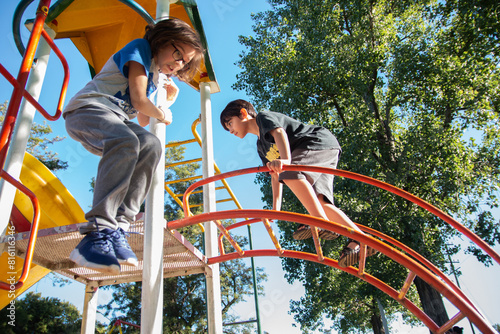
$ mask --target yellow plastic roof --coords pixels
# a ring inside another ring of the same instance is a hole
[[[98,73],[110,56],[134,39],[143,37],[147,23],[144,17],[127,5],[117,0],[63,0],[56,3],[50,8],[48,25],[57,33],[55,39],[70,38],[75,45],[93,69]],[[195,78],[190,84],[194,88],[199,90],[199,82],[210,82],[212,93],[220,91],[214,75],[202,26],[198,14],[195,1],[189,0],[170,4],[170,16],[181,19],[191,25],[200,35],[206,49],[205,60]],[[156,0],[137,0],[132,1],[144,9],[152,18],[156,18]]]

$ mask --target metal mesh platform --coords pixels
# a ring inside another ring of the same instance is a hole
[[[122,265],[120,275],[112,275],[103,273],[77,265],[69,259],[69,255],[83,237],[78,231],[80,224],[76,224],[39,230],[33,258],[33,262],[77,281],[87,284],[93,281],[99,286],[138,281],[142,281],[143,261],[143,221],[137,221],[131,225],[129,232],[130,236],[127,240],[137,256],[139,263],[137,267]],[[163,259],[164,277],[170,277],[208,272],[211,270],[206,263],[206,257],[180,234],[176,231],[165,230],[163,248]],[[15,234],[17,255],[24,258],[28,242],[29,232]],[[0,238],[0,242],[5,242],[2,238]]]

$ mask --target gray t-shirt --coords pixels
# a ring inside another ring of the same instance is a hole
[[[148,78],[147,95],[153,102],[158,85],[158,79],[159,75],[151,55],[151,50],[148,42],[144,39],[137,39],[132,41],[112,56],[106,63],[98,74],[82,89],[71,99],[65,108],[63,114],[87,106],[93,106],[108,109],[128,119],[132,119],[136,117],[138,112],[131,104],[128,80],[128,66],[125,64],[129,61],[134,61],[143,65]]]
[[[270,131],[277,128],[283,128],[287,135],[290,146],[291,153],[296,149],[318,150],[337,149],[341,148],[335,136],[327,129],[320,126],[305,124],[281,113],[269,111],[262,111],[257,114],[256,121],[259,128],[259,138],[257,142],[257,148],[259,156],[264,164],[268,162],[279,158],[278,150]]]

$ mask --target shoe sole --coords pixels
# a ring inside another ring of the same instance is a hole
[[[306,228],[308,229],[303,229],[295,231],[293,234],[293,239],[298,240],[302,240],[312,238],[312,233],[311,228]],[[333,240],[337,239],[340,235],[334,232],[328,231],[329,230],[318,229],[318,235],[321,239],[326,240]]]
[[[133,258],[128,258],[130,259],[117,259],[120,264],[121,265],[125,265],[137,267],[138,265],[138,260]]]
[[[111,274],[115,275],[120,274],[121,270],[119,265],[107,265],[109,266],[101,265],[88,261],[77,251],[79,250],[75,249],[70,253],[69,259],[77,264],[77,265],[91,269],[104,273]]]
[[[319,232],[319,237],[324,240],[333,240],[337,239],[340,235],[334,232],[333,232],[326,230],[320,229]]]
[[[360,252],[359,250],[356,252],[352,252],[342,258],[342,256],[338,261],[338,263],[340,267],[344,268],[352,266],[358,263],[359,259]],[[366,256],[367,257],[373,256],[374,255],[378,253],[378,251],[370,247],[367,247]]]
[[[293,239],[296,240],[302,240],[307,239],[312,237],[312,232],[310,228],[304,228],[306,229],[301,229],[294,232],[293,235]]]

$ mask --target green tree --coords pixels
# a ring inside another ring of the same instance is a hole
[[[22,299],[16,300],[15,306],[14,319],[8,318],[12,311],[5,308],[0,311],[0,318],[9,321],[0,321],[0,332],[7,334],[43,333],[52,334],[56,333],[73,334],[80,333],[81,325],[81,316],[77,308],[69,302],[63,302],[57,298],[49,297],[42,297],[40,293],[28,292]],[[96,327],[96,333],[104,333],[105,328],[102,324],[98,323]]]
[[[247,92],[256,107],[282,112],[295,118],[327,127],[339,138],[343,151],[339,168],[380,179],[416,195],[455,217],[491,245],[500,243],[500,230],[491,212],[498,204],[500,163],[499,108],[500,84],[499,6],[492,1],[421,1],[313,0],[306,2],[294,0],[269,0],[272,10],[254,15],[253,36],[240,36],[240,41],[246,48],[237,65],[242,69],[233,88]],[[320,268],[314,265],[284,258],[283,263],[289,281],[300,280],[306,287],[306,296],[292,303],[292,311],[305,330],[320,327],[323,315],[334,319],[335,328],[342,332],[365,331],[370,325],[377,334],[381,330],[372,319],[378,317],[377,298],[392,314],[398,309],[408,321],[413,321],[395,302],[343,273]],[[336,203],[355,221],[384,232],[414,249],[446,271],[446,246],[458,233],[438,218],[406,201],[374,187],[339,178],[336,182]],[[443,324],[448,318],[441,299],[426,283],[417,278],[410,295],[436,323]],[[383,257],[368,260],[368,271],[399,289],[406,275],[405,269]],[[313,244],[291,240],[292,226],[282,223],[284,247],[300,250],[313,250]],[[304,212],[302,207],[288,191],[284,197],[283,210]],[[265,174],[257,177],[269,208],[271,204],[269,182]],[[325,254],[337,259],[342,240],[325,244]],[[466,249],[487,265],[491,264],[491,258],[470,244]],[[452,253],[461,249],[457,244]]]
[[[51,138],[47,137],[53,132],[50,126],[45,122],[42,124],[33,123],[31,130],[30,137],[28,140],[26,151],[33,155],[39,160],[48,168],[53,171],[66,169],[68,165],[66,161],[61,161],[56,153],[49,150],[49,146],[64,139],[64,137],[55,136]],[[5,101],[0,107],[0,126],[2,125],[8,105]]]
[[[206,312],[205,279],[204,275],[196,274],[185,276],[164,278],[164,290],[163,323],[164,333],[205,333],[207,329]],[[220,263],[223,322],[228,323],[238,320],[230,311],[232,306],[240,302],[253,293],[253,284],[251,270],[243,260],[235,260],[230,262]],[[117,287],[111,286],[113,293],[113,299],[106,305],[102,307],[107,316],[120,317],[129,322],[140,324],[141,315],[141,282],[127,284],[122,284]],[[193,177],[199,170],[199,164],[195,163],[183,164],[166,168],[165,181],[181,180]],[[199,249],[203,249],[203,235],[201,229],[197,226],[191,226],[178,231]],[[168,221],[183,218],[183,209],[169,196],[165,204],[165,217]],[[166,165],[184,160],[185,147],[181,146],[168,148],[166,152]],[[195,214],[202,212],[202,193],[195,193],[190,196],[191,211]],[[224,333],[249,333],[253,325],[244,324],[224,328]],[[181,181],[168,185],[175,194],[182,194],[193,181]],[[261,269],[257,269],[257,281],[259,294],[263,294],[263,288],[260,284],[267,277]],[[247,242],[246,238],[235,236],[239,244],[244,246]],[[124,333],[137,333],[137,329],[131,327],[125,329]],[[226,252],[233,251],[229,244],[225,244]]]

